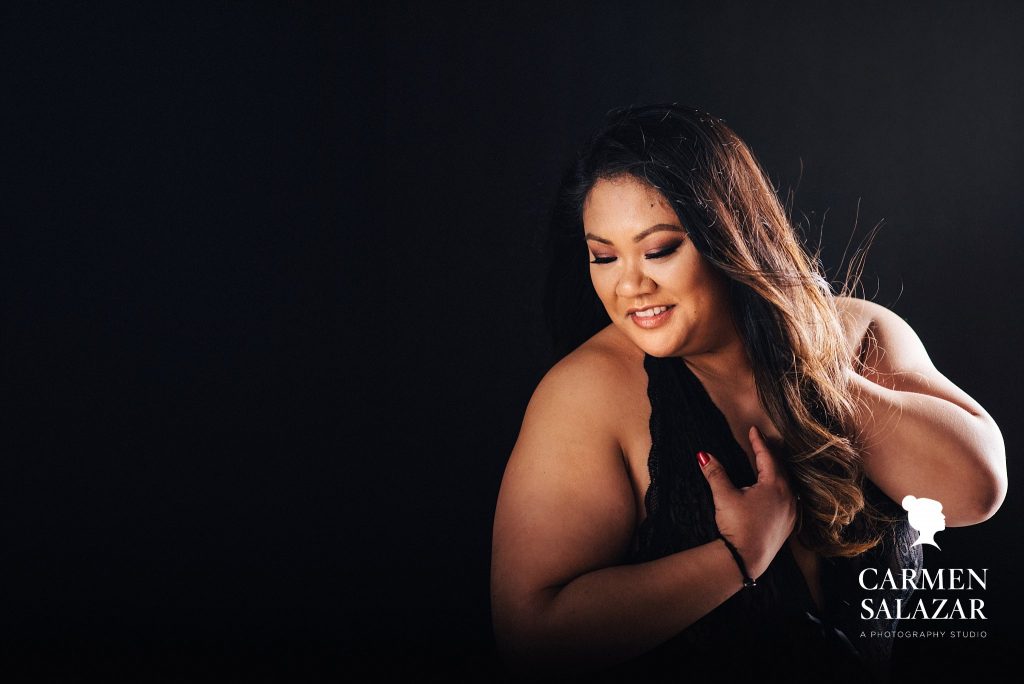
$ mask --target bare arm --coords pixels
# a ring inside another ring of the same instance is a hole
[[[533,396],[501,486],[495,519],[492,564],[492,608],[496,640],[507,661],[523,670],[575,672],[613,665],[656,647],[719,605],[742,587],[742,576],[724,543],[720,540],[646,563],[622,566],[636,527],[634,495],[615,434],[616,396],[608,389],[614,368],[593,358],[561,363],[547,375]],[[774,546],[730,538],[744,553],[752,573],[761,573],[785,539],[787,528]],[[764,520],[764,509],[752,514]]]
[[[643,564],[613,566],[584,573],[562,586],[541,591],[534,598],[532,606],[519,606],[518,611],[526,611],[501,626],[496,621],[496,632],[509,662],[525,670],[543,669],[547,673],[571,673],[610,666],[641,654],[667,640],[719,605],[742,587],[742,578],[723,541],[713,542]]]
[[[945,377],[933,365],[916,333],[900,316],[876,304],[857,300],[863,316],[868,316],[871,323],[865,343],[865,363],[869,370],[850,376],[859,405],[858,420],[864,445],[863,455],[866,474],[895,502],[910,494],[941,500],[950,526],[972,525],[992,516],[1004,500],[1007,486],[1004,443],[999,428],[989,414],[971,397]]]

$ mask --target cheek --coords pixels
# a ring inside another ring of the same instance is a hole
[[[713,280],[709,277],[710,275],[691,254],[685,254],[662,263],[651,262],[648,267],[648,273],[662,287],[682,292],[692,292],[706,290],[713,287]]]
[[[611,273],[611,269],[607,269],[599,270],[592,267],[590,271],[591,282],[599,298],[606,299],[614,293],[615,283],[614,277]]]

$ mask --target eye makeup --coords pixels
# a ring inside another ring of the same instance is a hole
[[[678,241],[664,248],[648,254],[645,254],[645,258],[651,260],[664,258],[676,252],[682,244],[682,241]],[[595,255],[594,259],[589,262],[593,264],[606,264],[615,261],[617,257],[607,256],[599,256]]]

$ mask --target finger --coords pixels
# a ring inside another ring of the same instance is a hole
[[[755,455],[755,461],[757,472],[757,481],[760,482],[767,480],[774,479],[777,473],[777,469],[774,455],[769,450],[760,432],[756,426],[751,426],[748,434],[753,451]]]
[[[719,495],[726,496],[730,493],[736,491],[734,486],[724,469],[716,458],[707,452],[701,451],[696,454],[701,469],[711,488],[713,496],[717,498]]]

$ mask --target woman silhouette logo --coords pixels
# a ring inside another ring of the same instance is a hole
[[[940,548],[934,540],[934,533],[946,529],[945,518],[942,512],[942,504],[936,500],[925,498],[917,498],[909,494],[902,500],[902,506],[908,513],[908,521],[911,527],[919,532],[920,536],[911,546],[929,544]]]

